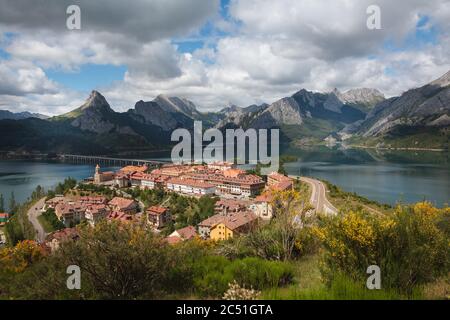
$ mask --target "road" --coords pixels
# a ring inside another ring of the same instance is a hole
[[[36,239],[39,243],[43,243],[45,240],[46,234],[43,227],[42,226],[39,222],[37,218],[42,214],[41,210],[43,207],[45,203],[45,198],[42,198],[30,208],[27,214],[29,220],[33,226],[36,231]]]
[[[311,178],[303,177],[299,177],[301,181],[309,184],[312,190],[311,195],[310,204],[314,207],[316,212],[321,212],[326,214],[335,215],[339,212],[330,202],[327,198],[327,192],[324,183],[318,180]],[[299,176],[290,176],[293,178],[297,178]]]

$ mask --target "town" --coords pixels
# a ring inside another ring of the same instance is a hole
[[[190,225],[174,230],[164,238],[170,245],[194,238],[217,241],[226,240],[249,232],[260,223],[267,223],[273,216],[271,201],[273,192],[294,189],[294,179],[276,172],[269,174],[266,181],[260,176],[237,168],[235,164],[227,162],[216,162],[203,165],[189,164],[165,164],[151,170],[146,166],[126,166],[116,172],[108,171],[103,172],[100,166],[96,165],[94,175],[84,181],[84,186],[91,186],[92,190],[108,190],[112,192],[110,197],[98,192],[75,190],[46,199],[41,208],[34,208],[42,213],[52,210],[61,224],[61,229],[51,233],[45,237],[45,242],[53,249],[57,248],[60,242],[77,236],[76,224],[87,223],[93,226],[101,220],[116,221],[127,223],[145,223],[156,233],[161,233],[174,224],[174,213],[163,203],[148,206],[125,191],[130,190],[159,190],[168,194],[176,194],[183,197],[196,198],[209,197],[214,199],[214,211],[196,225]]]

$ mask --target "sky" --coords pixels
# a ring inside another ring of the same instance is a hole
[[[363,87],[380,89],[387,97],[399,95],[406,90],[426,84],[450,70],[450,0],[411,0],[405,1],[373,0],[136,0],[132,2],[117,0],[0,0],[0,108],[15,112],[26,111],[55,115],[67,112],[81,105],[93,89],[100,91],[116,111],[127,111],[139,100],[150,101],[160,94],[183,97],[193,101],[201,111],[215,111],[231,104],[242,106],[271,102],[293,94],[303,88],[313,91],[327,92],[337,88],[342,91]],[[73,4],[79,5],[81,29],[72,31],[66,27],[67,7]],[[380,8],[381,29],[370,30],[367,26],[367,8],[374,3]]]

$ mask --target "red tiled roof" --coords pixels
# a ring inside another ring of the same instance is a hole
[[[169,244],[172,245],[180,242],[183,241],[181,238],[174,236],[170,236],[163,239]]]
[[[97,202],[106,203],[107,200],[106,197],[102,196],[82,196],[84,197],[80,197],[80,201],[85,202],[95,203]]]
[[[167,176],[162,175],[158,174],[150,173],[152,174],[143,174],[140,178],[141,180],[146,181],[161,182],[161,183],[169,179],[169,177]]]
[[[272,189],[282,191],[292,188],[293,184],[293,182],[291,181],[283,181],[271,186]]]
[[[292,179],[284,175],[277,172],[272,172],[268,177],[279,182],[285,182],[287,181],[292,182]]]
[[[73,240],[77,239],[79,236],[78,231],[75,227],[73,228],[66,228],[52,233],[47,236],[47,241],[50,241],[54,239],[59,240],[57,241]]]
[[[234,214],[227,216],[225,216],[223,220],[215,224],[224,223],[229,230],[234,230],[238,228],[254,221],[258,219],[258,218],[254,213],[250,212],[242,212]]]
[[[108,208],[106,205],[102,204],[100,205],[91,205],[87,207],[87,211],[93,215],[103,214],[104,213],[110,210]]]
[[[249,201],[232,199],[221,199],[215,203],[215,210],[219,210],[224,208],[230,211],[237,211],[242,209],[246,210],[245,209],[250,203]]]
[[[159,215],[165,213],[168,209],[163,207],[157,206],[151,206],[153,207],[149,207],[147,210],[148,213],[153,214]]]
[[[257,202],[271,202],[273,199],[273,197],[271,193],[270,192],[266,192],[256,197],[255,200]]]
[[[79,203],[58,203],[55,208],[56,213],[59,215],[67,215],[77,212],[85,211],[87,207],[86,205]]]
[[[211,184],[206,182],[188,178],[172,178],[167,181],[167,183],[188,186],[199,188],[212,188],[215,186]]]
[[[245,171],[244,171],[240,169],[228,169],[223,172],[223,175],[226,177],[237,177],[245,174]]]
[[[223,220],[225,216],[221,214],[216,214],[204,220],[197,225],[202,226],[210,227],[222,221],[224,221]]]
[[[264,182],[259,176],[253,175],[242,175],[234,177],[227,177],[221,174],[193,174],[189,176],[193,179],[196,179],[210,182],[211,183],[223,183],[225,182],[234,184],[247,185],[263,184]]]
[[[188,226],[186,227],[175,231],[181,236],[181,238],[188,240],[194,238],[197,234],[195,227],[191,226]]]
[[[108,220],[116,220],[122,222],[128,222],[133,220],[133,216],[119,211],[114,211],[110,213],[109,213],[107,217]]]
[[[126,209],[130,207],[135,204],[135,201],[133,199],[129,199],[120,197],[114,197],[109,203],[109,205],[120,208],[121,209]]]
[[[120,172],[125,173],[143,172],[144,172],[149,169],[148,168],[148,167],[144,165],[145,166],[127,166],[120,169]]]

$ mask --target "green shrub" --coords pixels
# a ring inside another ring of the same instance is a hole
[[[289,264],[282,262],[268,261],[258,258],[249,258],[239,259],[232,261],[220,256],[208,256],[196,262],[194,284],[197,292],[203,297],[208,296],[221,297],[228,288],[229,283],[235,280],[242,286],[261,290],[265,288],[282,286],[292,282],[293,276],[293,272],[292,268]]]
[[[441,210],[434,208],[427,202],[408,207],[398,207],[393,214],[381,216],[370,215],[362,212],[350,212],[337,217],[324,219],[324,226],[317,231],[325,249],[323,275],[331,283],[336,274],[341,273],[345,274],[354,280],[364,283],[367,278],[366,269],[371,265],[378,265],[381,270],[382,284],[383,288],[390,288],[411,296],[416,288],[433,281],[441,276],[450,273],[450,253],[448,249],[449,235],[446,230],[444,217],[449,214],[448,208]]]

